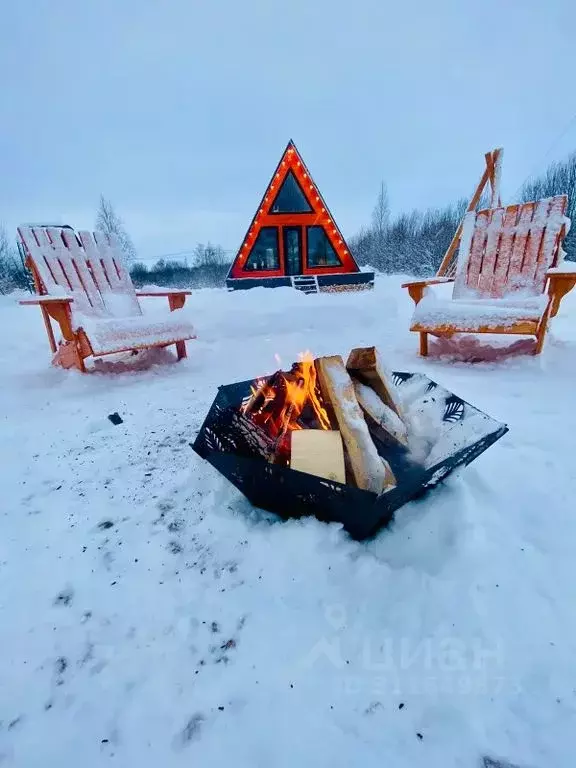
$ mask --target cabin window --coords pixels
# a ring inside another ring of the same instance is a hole
[[[311,226],[307,228],[308,259],[307,260],[309,268],[316,267],[332,267],[341,266],[341,262],[327,236],[323,227],[317,226]]]
[[[311,213],[312,209],[306,198],[304,193],[292,171],[289,171],[270,209],[270,213],[286,214],[289,213]]]
[[[244,271],[271,271],[279,269],[279,258],[278,231],[276,227],[263,227],[259,233],[244,267]]]

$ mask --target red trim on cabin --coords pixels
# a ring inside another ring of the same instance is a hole
[[[286,270],[283,227],[301,227],[302,275],[340,274],[355,273],[360,271],[344,239],[294,143],[290,140],[269,183],[228,274],[229,278],[260,278],[286,276]],[[279,268],[267,270],[245,270],[245,265],[262,227],[277,227]],[[271,213],[270,209],[290,170],[293,173],[312,211],[303,213]],[[308,226],[321,226],[340,261],[340,265],[318,266],[308,267]]]

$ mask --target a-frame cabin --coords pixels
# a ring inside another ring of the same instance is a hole
[[[292,286],[305,292],[359,290],[373,288],[374,272],[361,272],[317,187],[303,161],[294,143],[290,140],[269,184],[228,274],[227,287],[232,290],[262,286],[269,287]]]

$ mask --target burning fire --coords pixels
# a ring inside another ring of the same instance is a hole
[[[320,399],[317,387],[317,374],[312,354],[308,351],[299,354],[299,360],[288,373],[280,371],[268,379],[260,380],[251,388],[252,396],[242,408],[242,412],[265,429],[272,438],[280,442],[288,432],[304,428],[299,422],[305,409],[309,406],[316,428],[327,430],[331,429],[329,416]]]

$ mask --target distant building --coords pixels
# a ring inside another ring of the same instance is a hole
[[[227,277],[227,287],[232,290],[263,286],[267,287],[292,286],[305,292],[355,290],[373,288],[374,273],[361,272],[331,214],[294,144],[290,140],[268,186]]]

